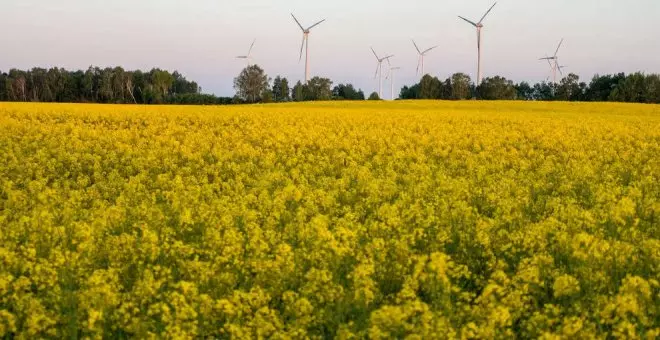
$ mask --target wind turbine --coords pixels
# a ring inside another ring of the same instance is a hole
[[[421,65],[422,76],[423,74],[424,76],[424,58],[428,52],[438,47],[439,46],[434,46],[423,51],[422,52],[413,39],[412,41],[419,55],[417,69],[417,75],[419,75],[420,65]]]
[[[252,58],[251,53],[252,50],[256,41],[256,39],[254,39],[247,54],[248,55],[240,56],[235,57],[238,59],[246,59],[248,67],[250,66]]]
[[[477,83],[477,85],[480,85],[482,79],[481,60],[481,43],[482,39],[481,34],[483,26],[483,21],[495,6],[497,3],[496,1],[490,8],[477,23],[475,23],[461,16],[458,17],[462,19],[477,28],[477,36],[478,58]]]
[[[395,70],[399,70],[402,68],[398,67],[393,67],[390,65],[388,77],[387,75],[386,80],[388,79],[390,80],[391,90],[391,99],[394,100],[395,100],[394,93],[394,72]]]
[[[563,69],[569,67],[567,66],[562,66],[558,65],[557,68],[560,73],[561,76],[563,76],[563,72],[562,71]]]
[[[395,55],[391,55],[381,58],[380,58],[372,47],[371,49],[378,62],[376,71],[375,76],[376,78],[376,75],[379,79],[379,90],[378,95],[379,93],[379,98],[382,98],[382,63],[383,61],[387,61],[389,65],[389,59]]]
[[[557,81],[557,71],[559,71],[563,76],[563,74],[560,69],[564,67],[559,67],[558,59],[558,53],[563,43],[564,39],[562,38],[556,49],[555,54],[551,57],[540,58],[539,60],[547,60],[551,67],[553,77],[553,81],[556,85]]]
[[[309,38],[310,30],[325,21],[327,19],[324,19],[312,25],[305,29],[300,23],[295,16],[291,12],[291,15],[295,21],[302,31],[303,35],[299,61],[302,59],[303,48],[305,48],[306,57],[305,68],[305,83],[308,83],[310,78],[309,77]]]

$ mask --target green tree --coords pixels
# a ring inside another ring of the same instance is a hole
[[[274,101],[279,102],[284,102],[290,100],[290,91],[288,81],[287,79],[283,77],[277,76],[273,82],[272,93]]]
[[[332,82],[329,78],[313,77],[306,86],[307,90],[305,96],[305,100],[318,101],[323,101],[332,99]]]
[[[234,78],[234,88],[238,97],[243,100],[249,103],[254,103],[259,102],[264,91],[268,89],[269,85],[268,77],[262,68],[257,65],[251,65],[242,70],[238,77]]]
[[[420,82],[420,86],[419,99],[440,99],[442,95],[443,88],[443,84],[437,77],[433,77],[427,74],[422,77]]]
[[[368,98],[368,100],[372,101],[376,101],[381,100],[381,99],[378,93],[376,92],[372,92]]]
[[[538,83],[534,85],[533,90],[533,96],[534,100],[547,101],[551,101],[555,98],[553,85],[546,82],[541,82],[543,83]]]
[[[416,84],[410,87],[404,85],[399,94],[399,99],[409,99],[407,100],[414,99],[418,99],[420,98],[419,94],[420,90],[420,84]]]
[[[610,94],[609,100],[614,101],[642,103],[658,103],[658,86],[660,86],[657,74],[647,76],[642,73],[638,72],[629,75],[619,82],[616,88]]]
[[[557,88],[556,97],[557,100],[568,101],[577,100],[582,97],[582,95],[579,80],[579,76],[573,73],[571,73],[563,78]]]
[[[300,82],[302,81],[298,81],[294,86],[292,90],[292,100],[298,102],[300,102],[305,101],[305,91],[306,93],[305,86]]]
[[[150,90],[152,98],[152,102],[157,103],[162,103],[166,100],[171,88],[174,83],[174,77],[168,72],[163,70],[157,69],[152,69],[149,75],[149,78],[151,83]]]
[[[516,93],[516,99],[519,100],[524,100],[528,101],[534,99],[534,89],[529,83],[525,82],[521,82],[521,83],[515,85]]]
[[[516,97],[516,90],[512,81],[508,80],[505,78],[499,76],[495,76],[495,77],[483,79],[481,84],[478,86],[477,91],[480,99],[487,100],[514,100]]]
[[[620,73],[615,75],[603,75],[605,76],[596,75],[593,77],[588,87],[585,95],[585,99],[589,101],[598,101],[602,102],[610,100],[610,96],[612,93],[625,78],[625,73]]]
[[[352,84],[339,84],[333,88],[333,99],[338,100],[365,100],[364,93],[360,90],[356,90]]]
[[[456,73],[451,76],[451,99],[456,100],[471,99],[471,90],[472,84],[471,79],[468,74],[460,73]]]

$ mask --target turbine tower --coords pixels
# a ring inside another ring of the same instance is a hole
[[[419,75],[420,67],[421,66],[422,77],[424,74],[425,76],[424,69],[424,58],[428,52],[429,53],[432,50],[438,47],[439,46],[434,46],[423,51],[422,52],[413,39],[412,41],[419,55],[418,60],[418,62],[416,74]]]
[[[391,100],[395,100],[394,93],[394,72],[395,70],[399,70],[402,68],[398,67],[394,67],[390,66],[388,77],[387,75],[386,80],[388,79],[390,80],[391,90]]]
[[[482,80],[481,57],[481,44],[482,40],[481,33],[484,26],[483,21],[495,6],[497,3],[496,1],[490,8],[477,23],[469,20],[459,15],[459,17],[475,27],[477,30],[477,37],[478,57],[477,80],[477,85],[481,85],[480,84]]]
[[[247,55],[242,56],[238,56],[235,58],[242,59],[246,59],[247,61],[247,65],[248,67],[251,66],[252,57],[251,52],[256,41],[256,39],[254,39],[252,44],[251,45],[247,54]]]
[[[560,68],[564,68],[559,66],[558,57],[558,53],[563,43],[564,39],[562,38],[556,49],[555,54],[551,57],[540,58],[539,60],[547,60],[550,65],[552,73],[553,79],[553,83],[557,84],[557,72],[558,70],[562,76],[563,74]]]
[[[308,83],[310,78],[309,77],[309,38],[310,30],[325,21],[327,19],[324,19],[312,25],[305,29],[300,23],[296,17],[291,13],[291,15],[295,21],[302,31],[303,35],[299,61],[302,59],[303,47],[305,50],[306,55],[305,70],[305,83]]]
[[[382,77],[382,65],[383,61],[387,61],[389,65],[389,59],[395,55],[391,55],[381,58],[380,58],[372,47],[371,49],[378,62],[376,71],[375,76],[376,78],[376,75],[379,79],[379,89],[378,93],[380,98],[382,99],[382,84],[383,86]]]

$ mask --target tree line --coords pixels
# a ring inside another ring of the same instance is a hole
[[[90,67],[86,70],[68,71],[62,68],[35,68],[26,71],[15,69],[5,72],[0,71],[0,101],[60,102],[89,103],[182,104],[221,105],[227,104],[340,100],[366,100],[365,93],[351,84],[338,84],[334,86],[329,78],[315,77],[305,84],[299,81],[292,85],[287,78],[280,76],[271,79],[259,65],[251,65],[242,70],[234,80],[235,97],[222,97],[202,93],[202,89],[196,82],[188,80],[177,71],[171,72],[155,68],[149,71],[127,71],[120,67],[108,68]],[[571,72],[558,83],[544,82],[533,84],[526,82],[517,83],[500,76],[485,78],[479,86],[475,85],[467,74],[457,73],[443,81],[431,75],[424,75],[419,83],[401,88],[399,99],[432,99],[455,100],[473,99],[490,100],[585,101],[605,101],[647,103],[660,103],[660,75],[638,73],[627,74],[595,75],[588,84]],[[367,99],[378,100],[378,94],[374,92]]]
[[[155,68],[147,72],[139,71],[127,71],[120,67],[109,68],[90,67],[86,70],[70,71],[57,67],[48,69],[36,68],[27,71],[12,69],[8,72],[0,72],[0,101],[61,102],[86,103],[110,103],[123,104],[127,103],[142,104],[228,104],[233,102],[234,98],[224,98],[201,93],[201,88],[196,82],[188,80],[177,71],[172,73],[168,71]]]
[[[589,83],[581,81],[578,75],[572,73],[563,78],[559,83],[544,82],[533,84],[526,82],[517,83],[500,76],[485,78],[479,86],[475,86],[468,75],[461,73],[457,73],[443,81],[435,77],[428,75],[423,76],[419,83],[409,86],[404,86],[400,93],[399,99],[434,99],[457,100],[474,98],[484,100],[525,100],[548,101],[580,101],[654,103],[660,103],[660,75],[638,73],[627,74],[622,73],[607,75],[595,75]]]
[[[364,92],[360,89],[356,89],[352,84],[339,84],[333,87],[333,83],[330,79],[321,77],[313,77],[305,85],[300,81],[291,86],[287,78],[278,75],[272,81],[262,68],[257,65],[251,65],[242,70],[240,74],[234,79],[234,89],[239,100],[249,103],[289,102],[343,100],[365,100]]]

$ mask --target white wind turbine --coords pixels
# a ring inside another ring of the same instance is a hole
[[[252,57],[251,52],[253,48],[256,41],[256,39],[254,39],[251,45],[247,54],[248,55],[240,56],[235,57],[238,59],[246,59],[248,67],[251,65]]]
[[[558,71],[563,75],[561,68],[564,68],[559,66],[558,57],[558,53],[563,43],[564,39],[562,38],[556,49],[555,54],[551,57],[540,58],[539,60],[547,60],[550,65],[552,73],[553,79],[553,81],[556,85],[557,81],[557,71]]]
[[[380,58],[372,47],[371,49],[378,62],[376,71],[375,76],[379,78],[379,89],[378,93],[380,98],[382,99],[382,84],[383,86],[382,77],[382,65],[383,61],[387,61],[389,65],[389,59],[393,57],[395,55],[391,55],[381,58]]]
[[[394,100],[395,100],[394,91],[394,84],[395,76],[394,78],[395,73],[394,71],[402,69],[399,67],[394,67],[390,66],[389,70],[389,74],[386,78],[387,81],[389,78],[391,89],[391,99]]]
[[[305,29],[293,14],[290,14],[293,18],[302,31],[303,35],[301,48],[300,51],[300,56],[299,60],[303,59],[302,58],[303,48],[305,48],[306,57],[305,68],[305,83],[309,82],[310,77],[309,76],[309,38],[310,30],[325,21],[327,19],[324,19],[312,25]]]
[[[434,46],[423,51],[422,52],[413,39],[412,41],[419,55],[418,59],[417,72],[416,74],[419,75],[420,67],[421,65],[421,69],[422,75],[425,75],[424,68],[424,58],[428,52],[440,46]]]
[[[477,23],[475,23],[461,16],[458,17],[473,25],[477,30],[477,36],[478,58],[477,81],[477,85],[480,85],[482,79],[481,58],[481,44],[482,40],[481,33],[484,26],[483,21],[495,6],[497,3],[496,1],[487,12],[483,16]]]

